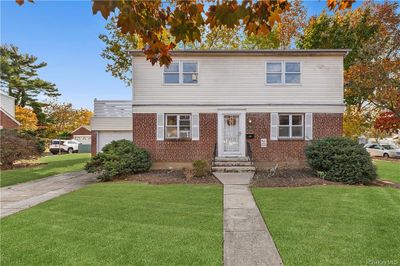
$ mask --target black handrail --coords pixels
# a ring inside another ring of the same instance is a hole
[[[252,153],[251,146],[250,142],[246,142],[246,154],[250,159],[251,161],[253,156]]]
[[[213,154],[214,158],[214,160],[217,156],[217,143],[215,143],[214,148]]]

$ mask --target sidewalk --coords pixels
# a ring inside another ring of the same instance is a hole
[[[85,186],[96,181],[95,175],[86,173],[84,170],[79,172],[74,172],[62,174],[10,186],[1,188],[0,193],[0,203],[1,209],[0,214],[0,218],[5,217],[38,204]]]
[[[224,185],[224,266],[268,265],[283,265],[281,258],[279,254],[255,202],[250,190],[248,186],[254,174],[252,173],[213,173]]]

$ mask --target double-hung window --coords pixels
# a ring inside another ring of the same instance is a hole
[[[266,69],[266,80],[267,84],[282,84],[282,75],[283,71],[282,62],[278,62],[270,61],[272,62],[267,62]]]
[[[180,63],[178,62],[173,62],[168,66],[170,67],[164,67],[164,83],[169,84],[179,84],[180,82]]]
[[[171,63],[169,67],[164,67],[163,75],[164,83],[165,84],[197,84],[198,82],[198,63],[193,61],[176,61]]]
[[[301,84],[301,66],[300,62],[276,61],[266,61],[266,85],[283,84]]]
[[[166,139],[187,139],[191,138],[191,115],[189,114],[166,114],[165,133]]]
[[[280,114],[279,117],[279,138],[303,138],[304,134],[304,128],[303,115],[301,114]]]
[[[300,70],[300,62],[285,62],[285,84],[300,84],[301,71]]]

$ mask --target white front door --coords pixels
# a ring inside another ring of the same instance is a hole
[[[240,133],[239,128],[239,115],[224,115],[223,144],[223,148],[224,154],[228,155],[230,154],[234,155],[238,155],[240,153],[239,144],[240,141],[239,138]]]
[[[245,156],[245,112],[219,112],[218,117],[218,156]]]

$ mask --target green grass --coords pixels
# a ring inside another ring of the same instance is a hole
[[[90,154],[65,154],[67,155],[62,155],[41,157],[38,161],[41,163],[47,163],[47,164],[34,167],[24,168],[9,170],[1,171],[0,180],[0,186],[2,187],[37,179],[46,177],[62,173],[82,170],[85,164],[90,158]]]
[[[217,185],[154,185],[123,183],[101,183],[89,186],[1,220],[1,265],[141,265],[222,265],[223,228],[222,187]]]
[[[400,183],[400,159],[399,162],[388,161],[378,160],[374,160],[374,164],[377,166],[377,170],[379,179],[388,180],[389,180],[396,183]]]
[[[286,188],[269,189],[263,188],[253,188],[253,194],[286,266],[295,265],[396,265],[400,263],[400,190],[391,188],[338,186],[318,186],[320,187]]]

